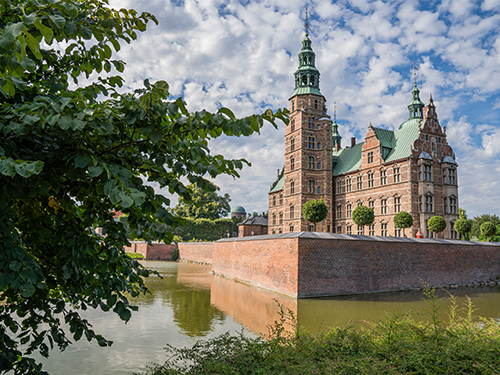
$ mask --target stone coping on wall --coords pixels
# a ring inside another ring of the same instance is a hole
[[[355,235],[339,234],[320,232],[295,232],[289,233],[264,235],[241,237],[236,237],[224,238],[216,241],[215,243],[224,242],[231,242],[263,240],[288,239],[299,238],[307,239],[342,240],[367,241],[387,242],[416,243],[452,245],[470,245],[491,246],[500,247],[500,243],[492,242],[469,241],[455,240],[422,238],[422,239],[402,237],[391,237],[373,236]]]

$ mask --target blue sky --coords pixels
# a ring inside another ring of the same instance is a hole
[[[288,99],[293,91],[293,73],[298,65],[297,57],[304,34],[304,8],[308,5],[310,17],[310,35],[317,57],[316,66],[321,71],[320,89],[328,101],[329,114],[333,114],[333,102],[337,102],[339,130],[345,143],[354,135],[360,141],[365,135],[369,124],[394,130],[408,118],[407,105],[410,101],[413,82],[413,60],[419,68],[417,77],[422,99],[425,104],[432,93],[441,125],[447,125],[448,140],[454,149],[459,165],[459,204],[472,216],[484,213],[500,215],[500,0],[469,1],[455,0],[410,2],[404,1],[314,1],[278,0],[246,1],[192,0],[180,1],[158,0],[110,0],[111,6],[132,8],[155,14],[161,24],[151,27],[132,44],[124,47],[117,55],[127,63],[124,75],[127,84],[131,89],[141,86],[144,79],[169,81],[173,96],[183,96],[190,110],[206,109],[214,111],[221,105],[231,108],[239,116],[262,112],[266,108],[288,107]],[[216,183],[232,197],[232,206],[241,205],[251,212],[267,210],[267,192],[283,163],[284,125],[277,130],[267,125],[260,134],[247,138],[222,138],[211,143],[211,150],[231,158],[245,158],[252,162],[252,167],[243,169],[239,180],[226,177],[218,178]]]

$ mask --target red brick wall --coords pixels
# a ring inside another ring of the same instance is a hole
[[[174,244],[154,243],[150,245],[144,242],[131,242],[131,247],[124,247],[125,252],[132,252],[141,253],[146,259],[151,260],[172,260],[173,251],[178,246]]]
[[[351,236],[321,233],[322,238],[317,234],[305,232],[286,235],[280,239],[263,237],[258,238],[224,239],[214,243],[212,271],[236,279],[243,280],[255,285],[299,298],[307,297],[403,290],[421,287],[421,279],[433,286],[446,284],[462,284],[477,281],[484,281],[500,276],[500,245],[488,243],[468,243],[457,241]]]
[[[190,242],[188,243],[179,243],[179,256],[181,260],[187,260],[197,262],[199,263],[212,264],[212,256],[213,242]]]

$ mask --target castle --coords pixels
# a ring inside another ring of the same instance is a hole
[[[438,238],[455,239],[459,237],[452,227],[458,216],[458,204],[457,165],[453,150],[447,141],[446,126],[440,127],[432,95],[426,107],[419,97],[419,90],[415,81],[409,106],[409,119],[401,124],[397,130],[392,131],[369,125],[364,141],[358,144],[353,137],[350,146],[342,147],[338,123],[327,114],[326,101],[319,88],[320,73],[315,66],[315,54],[312,47],[307,31],[299,55],[299,66],[295,74],[295,89],[290,99],[290,120],[285,130],[285,166],[269,191],[269,234],[310,231],[314,228],[302,218],[302,206],[310,199],[323,199],[329,209],[327,218],[316,225],[316,231],[346,234],[403,237],[402,230],[394,227],[393,218],[396,213],[407,210],[413,217],[415,223],[404,235],[415,237],[419,228],[425,237],[430,238],[434,235],[426,228],[429,217],[440,215],[448,222],[445,231],[438,234]],[[357,227],[352,219],[352,211],[359,205],[365,205],[374,209],[375,221],[370,227]]]

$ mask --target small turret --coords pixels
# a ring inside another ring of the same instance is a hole
[[[424,103],[420,100],[419,95],[419,90],[416,83],[415,82],[412,92],[412,99],[408,106],[409,112],[409,119],[422,118],[423,118],[423,113]]]

